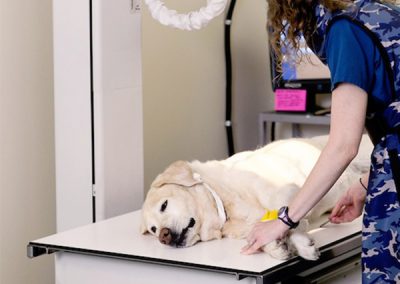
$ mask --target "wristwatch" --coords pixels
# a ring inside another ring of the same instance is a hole
[[[295,222],[289,218],[288,212],[289,208],[286,206],[283,207],[281,207],[278,212],[278,219],[280,220],[292,229],[296,228],[299,224],[299,222]]]

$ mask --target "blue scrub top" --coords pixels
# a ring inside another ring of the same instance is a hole
[[[387,72],[381,55],[378,49],[368,34],[359,26],[347,19],[339,19],[333,23],[326,37],[326,47],[327,63],[331,73],[332,91],[341,83],[351,83],[365,90],[369,96],[368,101],[368,112],[382,111],[391,101],[391,90]]]

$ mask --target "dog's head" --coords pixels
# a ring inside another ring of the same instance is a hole
[[[169,166],[164,172],[157,176],[152,184],[142,208],[142,219],[141,230],[142,234],[149,233],[157,237],[161,243],[177,247],[187,247],[192,245],[200,240],[200,233],[201,221],[199,215],[198,203],[193,194],[193,187],[199,186],[202,182],[195,178],[188,162],[178,161]]]

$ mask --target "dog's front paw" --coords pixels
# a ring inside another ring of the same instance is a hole
[[[292,255],[286,243],[282,241],[273,241],[268,244],[264,246],[263,246],[262,250],[267,253],[274,258],[281,260],[285,260],[289,259]]]
[[[222,230],[222,235],[225,237],[235,239],[245,239],[248,234],[251,228],[252,227],[244,222],[236,220],[230,220],[225,223]]]
[[[316,247],[314,241],[310,236],[305,233],[295,232],[293,232],[290,236],[289,238],[291,243],[295,248],[297,252],[298,255],[305,259],[310,260],[316,260],[318,259],[320,255],[319,251]]]
[[[215,230],[205,230],[201,231],[200,236],[201,241],[209,241],[215,239],[220,239],[222,238],[222,234],[221,230],[217,229],[213,229]]]

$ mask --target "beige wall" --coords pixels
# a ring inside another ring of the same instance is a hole
[[[220,16],[200,31],[187,32],[165,27],[153,20],[144,5],[143,10],[143,72],[144,108],[145,186],[148,187],[152,179],[170,163],[179,159],[188,160],[197,159],[202,160],[227,158],[227,147],[224,124],[225,114],[225,91],[224,34],[224,16]],[[234,111],[233,124],[237,150],[251,149],[257,146],[257,112],[267,109],[272,97],[269,82],[269,73],[265,23],[265,0],[238,1],[233,20],[232,33],[232,42],[234,89]],[[167,2],[169,7],[184,12],[200,8],[206,1],[190,0],[172,0]]]
[[[26,246],[29,241],[55,232],[55,201],[53,107],[52,76],[52,38],[51,15],[51,0],[0,0],[0,284],[46,284],[54,283],[53,258],[48,256],[30,260],[26,257]]]

